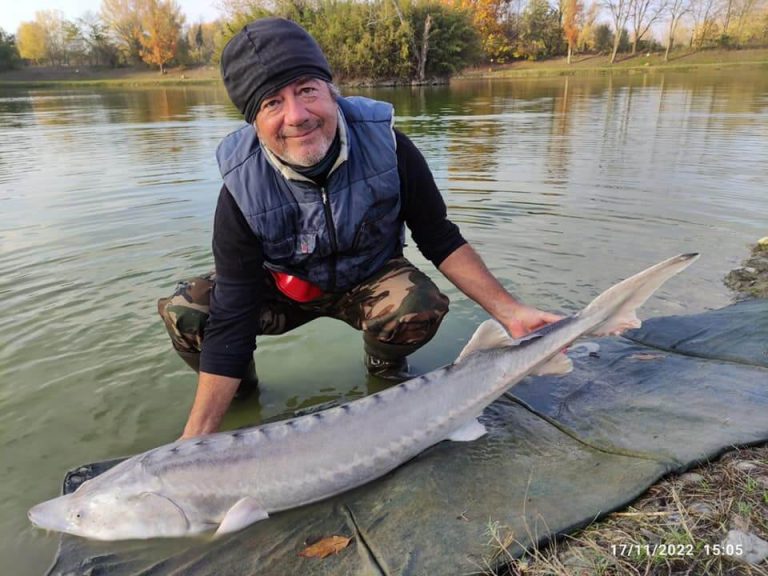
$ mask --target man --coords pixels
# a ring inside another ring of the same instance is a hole
[[[253,355],[258,335],[283,333],[323,315],[340,319],[363,332],[366,368],[373,374],[400,381],[408,375],[405,357],[432,339],[448,309],[448,300],[428,277],[403,258],[404,225],[408,226],[420,251],[454,284],[518,337],[559,317],[518,303],[497,281],[446,215],[445,205],[422,155],[408,138],[394,129],[392,105],[363,98],[341,98],[332,83],[331,70],[319,46],[303,28],[287,20],[269,17],[248,24],[226,46],[220,59],[224,84],[233,103],[243,113],[248,125],[224,138],[216,153],[224,182],[214,218],[213,246],[216,274],[181,283],[174,296],[157,304],[178,354],[199,373],[198,390],[182,437],[190,437],[216,431],[234,396],[256,386]]]

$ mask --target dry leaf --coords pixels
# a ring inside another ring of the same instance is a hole
[[[643,360],[645,361],[650,360],[654,360],[659,359],[665,356],[661,354],[656,354],[638,353],[630,356],[629,355],[629,359],[639,360]]]
[[[307,558],[324,558],[332,554],[336,554],[348,546],[352,539],[341,536],[330,536],[319,541],[300,552],[299,556]]]

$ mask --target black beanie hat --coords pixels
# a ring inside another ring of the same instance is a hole
[[[257,20],[248,24],[227,43],[221,55],[221,70],[224,84],[231,100],[244,116],[247,123],[253,123],[262,100],[267,95],[286,86],[304,75],[331,82],[332,78],[330,67],[319,45],[302,27],[291,21],[281,18],[270,17]]]

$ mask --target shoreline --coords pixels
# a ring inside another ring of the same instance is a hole
[[[509,64],[470,68],[455,75],[449,80],[431,78],[422,83],[384,79],[343,79],[339,81],[340,86],[359,87],[376,87],[434,85],[448,84],[452,80],[507,78],[538,78],[568,76],[594,76],[663,73],[667,72],[680,73],[729,69],[736,67],[768,68],[768,48],[737,50],[707,50],[695,52],[684,50],[672,53],[669,63],[664,61],[662,52],[621,56],[615,64],[610,64],[606,55],[577,55],[569,66],[563,58],[533,62],[520,61]],[[162,87],[221,84],[218,66],[207,65],[191,68],[181,67],[171,68],[164,76],[153,70],[130,68],[27,68],[0,73],[0,86],[8,88],[87,87]]]

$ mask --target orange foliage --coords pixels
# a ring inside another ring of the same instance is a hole
[[[569,47],[569,53],[578,41],[583,13],[583,4],[578,0],[564,0],[562,8],[562,24],[565,37]]]
[[[177,49],[182,20],[180,9],[174,0],[146,0],[142,21],[143,31],[140,41],[142,46],[141,57],[147,63],[159,66],[162,74],[165,70],[165,64],[175,57]]]

